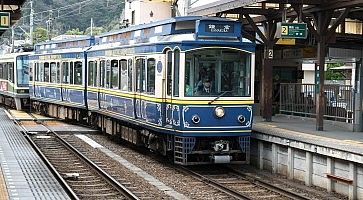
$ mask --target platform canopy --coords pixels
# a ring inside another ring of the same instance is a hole
[[[21,11],[20,9],[23,4],[24,4],[25,0],[0,0],[0,35],[2,35],[6,30],[17,22],[21,17]]]
[[[345,44],[357,46],[357,42],[362,45],[363,43],[362,31],[363,27],[358,23],[362,24],[363,18],[363,0],[216,0],[206,4],[188,9],[188,15],[198,15],[219,16],[223,17],[227,15],[231,16],[231,15],[242,21],[246,28],[245,30],[251,33],[258,31],[255,29],[250,31],[248,26],[252,24],[244,16],[249,15],[257,25],[272,20],[280,22],[284,12],[286,14],[286,20],[290,22],[302,21],[309,22],[308,25],[316,26],[313,21],[319,13],[328,11],[334,14],[330,15],[332,19],[330,26],[339,20],[340,21],[347,19],[357,22],[357,31],[353,33],[344,30],[353,28],[348,24],[346,28],[344,23],[337,29],[339,29],[334,39]],[[194,0],[195,3],[203,0]]]

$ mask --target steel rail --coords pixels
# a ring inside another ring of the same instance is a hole
[[[32,140],[29,136],[26,129],[20,124],[20,120],[17,120],[15,116],[13,115],[6,109],[6,112],[13,118],[13,122],[20,127],[21,131],[26,139],[35,150],[36,152],[40,157],[46,165],[51,172],[55,177],[61,185],[62,187],[70,198],[74,200],[79,200],[79,198],[76,194],[64,179],[58,172],[55,168],[46,157],[38,147]]]
[[[265,188],[269,190],[290,198],[292,199],[301,200],[310,200],[311,198],[306,197],[300,194],[293,192],[294,191],[285,190],[273,184],[269,183],[266,181],[259,179],[247,174],[237,170],[230,167],[225,167],[233,173],[237,174],[237,175],[247,179],[251,181],[253,181],[253,183],[261,187]]]

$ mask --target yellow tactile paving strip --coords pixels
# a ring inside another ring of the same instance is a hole
[[[6,185],[5,180],[3,176],[3,174],[1,168],[0,169],[0,200],[5,200],[9,199]]]

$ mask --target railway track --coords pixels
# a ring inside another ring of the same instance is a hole
[[[232,197],[239,199],[274,199],[279,200],[283,199],[306,200],[311,199],[301,195],[288,190],[285,190],[274,185],[268,183],[261,180],[258,180],[252,177],[230,168],[221,166],[212,166],[204,167],[199,166],[197,167],[189,167],[175,168],[189,174],[195,178],[206,183],[219,190],[227,194]]]
[[[73,199],[139,199],[138,197],[123,185],[121,184],[108,174],[99,166],[94,162],[85,156],[62,137],[40,122],[38,123],[48,129],[48,134],[27,135],[25,132],[25,136],[49,167],[52,172],[61,183],[68,194]],[[21,122],[15,121],[20,126],[21,128]]]

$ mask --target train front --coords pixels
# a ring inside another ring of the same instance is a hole
[[[185,42],[182,45],[185,51],[181,55],[181,66],[179,80],[181,94],[173,100],[170,109],[170,121],[179,125],[174,144],[174,162],[186,165],[209,163],[249,163],[250,136],[252,131],[254,94],[254,82],[255,44],[241,39],[241,23],[225,21],[200,21],[197,25],[196,41],[191,43]]]

